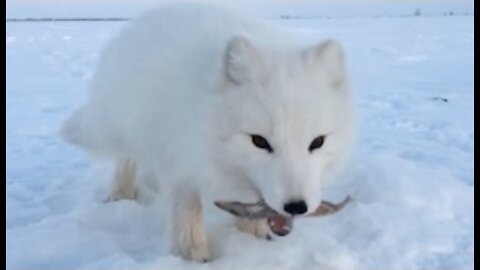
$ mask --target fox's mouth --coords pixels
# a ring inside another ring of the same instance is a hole
[[[288,234],[293,227],[293,216],[288,216],[281,214],[266,204],[265,200],[261,200],[255,203],[246,203],[231,201],[217,201],[213,203],[219,208],[230,213],[235,216],[250,219],[267,219],[268,224],[272,232],[279,236],[284,236]],[[352,199],[349,195],[341,202],[336,204],[328,201],[322,201],[315,211],[306,217],[319,217],[329,215],[337,212],[344,208]]]

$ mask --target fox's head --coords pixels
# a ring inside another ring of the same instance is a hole
[[[223,164],[252,183],[270,206],[280,212],[295,215],[307,214],[315,210],[322,198],[322,187],[343,162],[348,152],[352,138],[352,110],[350,102],[351,96],[343,51],[338,42],[329,40],[311,48],[276,51],[268,51],[257,47],[247,39],[242,37],[235,37],[228,43],[224,54],[219,104],[220,109],[214,119],[219,119],[221,158]]]

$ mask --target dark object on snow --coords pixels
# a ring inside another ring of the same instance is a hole
[[[437,101],[442,101],[446,103],[448,103],[448,99],[443,97],[433,97],[432,100]]]

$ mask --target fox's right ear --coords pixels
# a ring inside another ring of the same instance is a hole
[[[224,64],[223,72],[228,82],[238,85],[246,83],[251,83],[257,80],[261,75],[263,64],[259,53],[253,44],[246,38],[237,36],[232,38],[227,44],[224,56]]]
[[[319,72],[323,73],[328,83],[335,89],[343,91],[347,91],[349,88],[348,75],[344,49],[343,48],[338,41],[330,39],[308,50],[306,56],[307,62],[307,66],[315,72]]]

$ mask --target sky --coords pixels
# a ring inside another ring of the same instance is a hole
[[[272,15],[276,15],[295,12],[304,15],[381,15],[387,13],[387,15],[401,15],[410,14],[418,7],[425,11],[424,13],[441,14],[452,10],[459,13],[473,12],[473,0],[467,0],[227,0],[178,0],[174,2],[206,2],[226,4],[239,8],[258,10],[262,12],[268,11]],[[7,0],[7,18],[32,17],[66,17],[73,16],[77,17],[92,16],[113,16],[132,17],[141,12],[162,3],[172,2],[172,0],[60,0]]]
[[[248,3],[296,3],[294,4],[303,3],[351,3],[386,3],[384,2],[393,3],[440,3],[438,4],[447,3],[473,3],[473,0],[230,0],[227,2]],[[8,4],[26,3],[33,4],[42,4],[59,3],[63,4],[82,3],[98,3],[101,1],[95,0],[7,0]],[[102,4],[117,4],[121,3],[138,4],[146,3],[151,4],[166,2],[172,2],[172,0],[101,0]],[[176,0],[175,2],[183,1],[184,2],[216,2],[223,3],[227,1],[223,0]]]

